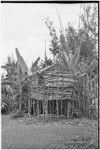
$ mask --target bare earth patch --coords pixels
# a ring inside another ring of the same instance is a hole
[[[77,148],[79,149],[83,148],[88,149],[98,149],[98,131],[97,120],[81,119],[73,119],[67,120],[69,119],[64,120],[54,121],[51,120],[44,123],[43,120],[42,122],[40,117],[37,121],[37,118],[35,117],[29,117],[27,116],[22,118],[16,119],[11,119],[11,116],[4,116],[3,114],[2,119],[2,148],[5,149],[69,149],[67,148],[73,149]]]

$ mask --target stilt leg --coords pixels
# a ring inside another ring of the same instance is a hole
[[[59,118],[59,114],[58,107],[58,100],[56,100],[57,108],[57,120]]]
[[[30,115],[31,114],[30,111],[30,99],[28,99],[28,114]]]
[[[68,102],[67,114],[67,118],[70,118],[70,102]]]
[[[62,115],[62,99],[61,101],[61,117]]]
[[[35,101],[33,99],[33,115],[35,115]]]
[[[46,103],[46,118],[48,118],[48,100]]]
[[[39,119],[39,100],[37,100],[37,113]]]
[[[52,110],[51,107],[52,107],[51,104],[51,100],[50,103],[50,115]]]
[[[43,123],[45,119],[45,103],[43,101]]]
[[[51,118],[51,101],[49,102],[50,106],[50,120]]]
[[[52,101],[52,114],[54,114],[54,101]]]

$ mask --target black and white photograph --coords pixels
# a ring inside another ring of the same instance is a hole
[[[51,2],[45,1],[45,3],[41,2],[34,2],[28,3],[19,1],[15,2],[11,1],[7,2],[2,1],[0,7],[0,25],[1,29],[0,32],[1,40],[0,45],[1,83],[1,149],[76,149],[99,149],[99,74],[99,50],[98,45],[99,31],[99,1],[87,1],[69,2],[65,1],[59,2]]]

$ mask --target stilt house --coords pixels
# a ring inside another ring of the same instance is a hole
[[[29,113],[35,115],[44,114],[44,116],[48,116],[49,114],[57,116],[57,117],[62,116],[66,117],[67,118],[71,117],[72,113],[74,98],[74,87],[75,79],[71,72],[65,69],[61,64],[56,62],[56,63],[50,66],[40,70],[34,73],[30,78],[30,84],[29,86],[30,90],[29,95],[30,99],[29,104]]]

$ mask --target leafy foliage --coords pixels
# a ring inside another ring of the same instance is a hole
[[[53,22],[48,19],[50,18],[46,18],[45,23],[50,32],[49,31],[49,35],[52,37],[51,41],[51,45],[49,49],[51,53],[55,56],[58,52],[59,51],[59,47],[58,43],[59,43],[58,37],[56,31],[56,30],[53,25]]]
[[[22,97],[24,96],[22,96],[24,92],[25,94],[24,95],[28,92],[25,93],[25,92],[22,88],[22,94],[21,96],[20,94],[20,86],[24,87],[25,85],[24,86],[23,81],[25,77],[23,74],[21,69],[18,65],[18,63],[13,59],[15,58],[8,57],[7,63],[3,66],[1,67],[4,68],[7,72],[6,76],[2,79],[1,88],[2,86],[2,103],[6,103],[9,107],[10,108],[12,109],[10,110],[18,109],[20,103],[19,99],[20,100],[20,96]],[[21,103],[24,103],[25,102],[25,98],[24,100],[23,98],[24,102]]]
[[[95,52],[97,56],[97,50],[96,50],[98,35],[98,19],[97,21],[98,17],[97,8],[97,4],[84,4],[83,8],[83,12],[80,17],[81,19],[82,24],[81,31],[79,33],[80,37],[83,34],[85,34],[85,39],[82,45],[81,51],[81,55],[88,59],[90,59],[88,58],[92,59],[94,58],[94,54]]]
[[[79,39],[78,40],[78,35],[74,28],[69,24],[68,25],[68,26],[65,30],[66,34],[67,46],[69,53],[71,50],[73,55],[74,55],[77,47],[79,43],[78,41]]]

